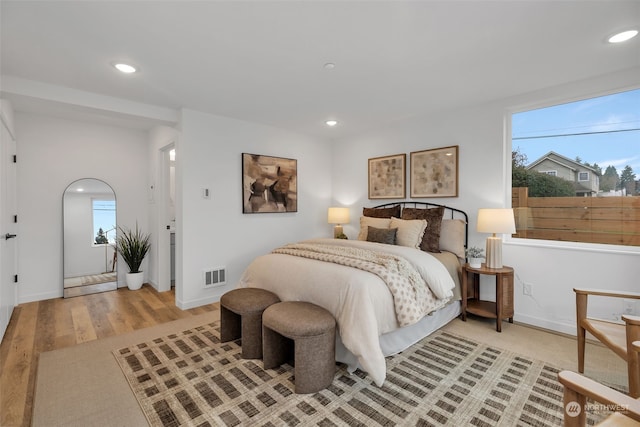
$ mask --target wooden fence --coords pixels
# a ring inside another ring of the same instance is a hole
[[[512,188],[512,206],[514,210],[517,232],[513,237],[562,241],[585,242],[634,246],[640,246],[640,197],[636,196],[630,197],[528,197],[528,188],[524,187]]]

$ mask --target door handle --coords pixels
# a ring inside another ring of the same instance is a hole
[[[9,239],[17,237],[17,235],[15,234],[6,233],[3,237],[7,240],[9,240]]]

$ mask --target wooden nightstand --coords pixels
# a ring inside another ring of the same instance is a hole
[[[466,316],[467,312],[484,317],[496,319],[496,331],[501,332],[502,319],[508,318],[509,322],[513,324],[514,306],[514,296],[513,292],[514,282],[514,268],[506,266],[500,268],[487,268],[484,262],[480,268],[473,268],[468,263],[463,266],[462,273],[462,320],[466,322]],[[496,302],[479,300],[479,289],[480,275],[490,275],[495,276],[496,290]],[[469,283],[474,284],[471,290]]]

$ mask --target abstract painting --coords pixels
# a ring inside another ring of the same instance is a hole
[[[243,213],[265,213],[288,212],[297,212],[297,160],[263,155],[242,153]]]
[[[412,198],[445,197],[458,197],[458,146],[447,147],[427,150],[410,153],[410,164],[411,172],[410,193]]]
[[[400,199],[405,198],[406,194],[406,186],[405,188],[406,178],[405,168],[406,162],[406,154],[399,154],[388,156],[368,159],[368,199]]]

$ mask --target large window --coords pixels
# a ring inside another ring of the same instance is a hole
[[[517,238],[640,246],[640,89],[512,114],[512,205],[516,214]]]
[[[115,199],[108,200],[92,199],[93,223],[93,244],[115,244],[115,233],[114,229],[116,222],[116,210]]]

